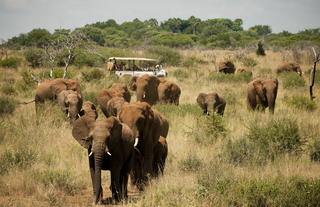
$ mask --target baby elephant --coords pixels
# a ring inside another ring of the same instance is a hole
[[[220,115],[223,116],[226,103],[225,99],[221,96],[214,92],[212,93],[207,94],[203,93],[200,93],[197,98],[197,102],[199,106],[203,109],[204,113],[210,115],[209,112],[210,111],[216,112]]]
[[[247,106],[248,110],[253,110],[257,109],[263,111],[264,111],[266,107],[269,107],[269,111],[272,115],[274,113],[275,103],[277,95],[278,85],[278,80],[276,79],[259,79],[261,78],[252,81],[252,82],[248,83],[247,92]]]

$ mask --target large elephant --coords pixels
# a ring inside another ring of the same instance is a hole
[[[113,116],[118,116],[119,112],[120,112],[122,107],[125,102],[126,102],[124,98],[120,97],[114,97],[108,101],[106,110],[107,112],[108,117]]]
[[[158,90],[159,102],[162,103],[166,104],[168,103],[172,104],[179,105],[179,100],[181,92],[181,91],[180,87],[176,84],[163,78],[160,78],[160,83],[157,90]]]
[[[51,80],[46,80],[40,84],[36,90],[35,101],[35,107],[37,112],[39,107],[39,106],[47,100],[52,100],[56,99],[58,94],[64,90],[71,90],[76,91],[79,96],[82,97],[81,92],[80,84],[76,81],[75,80],[58,78],[59,79]]]
[[[300,76],[302,75],[302,71],[300,67],[299,63],[295,62],[282,62],[277,68],[277,70],[276,68],[277,73],[286,72],[295,72],[299,74]]]
[[[212,93],[207,94],[203,93],[200,93],[197,98],[197,102],[199,106],[203,109],[204,113],[209,115],[210,114],[209,112],[211,111],[223,116],[226,104],[226,102],[224,98],[218,94],[214,92]]]
[[[247,106],[248,110],[253,110],[257,109],[263,111],[264,111],[266,107],[269,107],[269,111],[272,115],[274,113],[276,97],[277,97],[278,85],[278,80],[276,79],[259,79],[261,78],[253,80],[249,84],[248,82],[247,93]]]
[[[230,61],[223,61],[219,62],[219,72],[228,73],[234,74],[233,73],[235,72],[235,68],[234,64]]]
[[[80,116],[86,116],[91,119],[96,120],[98,118],[98,114],[96,110],[96,106],[91,102],[90,101],[87,101],[83,102],[81,111],[79,113]]]
[[[101,183],[101,170],[110,170],[111,174],[111,185],[112,197],[116,202],[127,198],[127,191],[128,177],[131,170],[134,157],[134,145],[136,145],[132,130],[126,125],[120,122],[120,120],[115,117],[110,117],[105,120],[100,120],[96,121],[90,117],[84,115],[74,122],[72,133],[73,136],[80,144],[82,146],[88,150],[90,172],[92,181],[94,200],[95,205],[102,200],[103,195]]]
[[[100,106],[102,110],[102,111],[106,117],[109,117],[107,109],[107,105],[110,100],[114,97],[120,97],[124,98],[125,101],[130,102],[131,96],[128,90],[126,85],[124,84],[116,83],[118,84],[113,84],[113,86],[109,89],[104,89],[99,92],[96,96],[97,101]]]
[[[159,99],[158,92],[158,86],[160,82],[160,81],[157,77],[148,75],[144,75],[138,78],[134,76],[131,80],[129,84],[130,89],[136,89],[136,94],[138,103],[139,102],[146,102],[151,105],[152,105],[156,104]]]
[[[68,118],[70,118],[71,123],[78,118],[80,110],[81,110],[82,106],[82,98],[76,91],[70,90],[62,90],[57,96],[57,101],[62,110],[67,114]]]
[[[149,176],[153,175],[154,148],[157,144],[160,136],[167,137],[169,126],[168,122],[162,114],[156,110],[152,109],[148,103],[144,102],[138,102],[136,103],[125,103],[122,108],[119,114],[119,119],[124,123],[128,125],[133,131],[134,137],[138,138],[139,142],[137,148],[140,152],[142,154],[142,158],[140,160],[136,160],[131,176],[132,183],[136,185],[142,191],[143,187],[147,182]]]

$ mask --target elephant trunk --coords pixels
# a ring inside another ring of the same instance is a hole
[[[274,114],[275,104],[276,95],[273,94],[273,92],[267,95],[267,99],[268,103],[269,111],[271,114]]]
[[[99,146],[94,146],[93,150],[94,154],[95,166],[94,185],[94,190],[95,194],[94,203],[96,204],[102,199],[102,195],[101,178],[101,172],[103,161],[105,154],[105,149],[102,144]]]

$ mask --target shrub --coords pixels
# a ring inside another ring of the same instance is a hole
[[[43,58],[45,55],[45,51],[44,53],[43,49],[35,48],[28,48],[24,53],[25,58],[30,64],[32,68],[38,67],[42,65]]]
[[[81,94],[83,95],[83,100],[86,101],[90,101],[96,105],[97,106],[98,104],[96,98],[96,93],[91,91],[92,92],[85,91]]]
[[[265,56],[265,53],[262,42],[260,40],[258,43],[258,47],[256,51],[256,54],[260,56]]]
[[[243,57],[241,60],[241,61],[243,65],[243,66],[248,67],[255,67],[258,63],[254,58],[248,57]]]
[[[69,195],[73,195],[80,186],[75,181],[71,173],[65,170],[45,170],[41,171],[34,171],[33,174],[34,179],[38,181],[44,185],[46,187],[52,185],[61,190],[69,194]]]
[[[207,64],[207,62],[197,57],[193,56],[188,56],[185,60],[184,58],[182,65],[185,67],[193,67],[197,64]]]
[[[310,152],[310,158],[313,162],[314,161],[320,162],[320,141],[315,141],[311,147]]]
[[[64,68],[55,68],[53,71],[52,75],[52,79],[61,78],[63,77],[64,73]],[[43,73],[40,73],[40,79],[42,80],[51,78],[50,77],[50,72],[51,71],[47,70]],[[70,70],[68,70],[65,78],[70,79],[71,79],[77,74],[74,71]]]
[[[289,105],[302,110],[310,111],[314,111],[317,107],[316,103],[311,100],[310,99],[310,98],[303,96],[295,96],[285,99],[285,102]]]
[[[173,76],[177,78],[179,81],[183,81],[185,79],[189,78],[189,74],[190,75],[185,69],[178,69],[174,71]]]
[[[180,170],[185,171],[192,171],[190,172],[198,171],[202,164],[201,160],[193,153],[190,152],[186,158],[182,160],[181,159],[178,163]]]
[[[13,85],[8,84],[4,84],[6,85],[2,86],[1,90],[4,94],[8,95],[12,95],[16,94],[16,91],[14,87],[11,86]]]
[[[302,77],[295,73],[291,72],[282,72],[280,76],[282,80],[282,84],[284,88],[285,88],[302,87],[306,85],[305,81]]]
[[[85,81],[89,82],[89,81],[102,79],[105,75],[103,71],[99,69],[92,69],[94,70],[85,71],[81,73],[82,75],[82,80]]]
[[[181,60],[181,56],[180,56],[179,52],[171,48],[163,46],[155,46],[157,47],[152,47],[148,49],[148,52],[152,54],[153,56],[157,57],[160,61],[160,62],[164,63],[168,65],[176,66],[180,64]]]
[[[234,74],[216,73],[212,73],[206,78],[211,81],[224,82],[244,82],[249,83],[252,79],[252,74],[248,72],[240,72],[242,73]]]
[[[74,65],[80,68],[84,66],[95,67],[100,67],[104,65],[104,62],[101,57],[92,54],[80,53],[75,57],[73,61],[73,65]]]
[[[0,97],[0,116],[4,114],[9,114],[13,113],[14,109],[15,110],[17,103],[17,101],[13,98],[5,96],[4,97]]]
[[[37,158],[37,153],[32,150],[24,148],[22,148],[15,151],[10,151],[6,150],[0,157],[0,175],[1,175],[8,172],[11,169],[17,167],[23,169],[27,168],[31,166],[34,164]]]
[[[200,144],[210,144],[214,143],[219,136],[223,136],[223,138],[226,134],[226,131],[225,124],[222,117],[220,116],[215,113],[211,116],[206,115],[202,115],[195,117],[196,121],[196,122],[195,126],[191,127],[190,126],[190,131],[186,132],[186,134],[194,139],[194,141]]]
[[[20,66],[20,62],[21,62],[19,58],[6,58],[0,61],[0,67],[10,68],[14,68],[14,69],[18,68],[19,64]]]

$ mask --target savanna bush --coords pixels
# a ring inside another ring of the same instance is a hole
[[[81,186],[80,184],[75,181],[75,179],[69,171],[65,170],[56,170],[46,169],[44,170],[34,170],[33,175],[34,179],[41,183],[46,187],[50,186],[51,185],[65,192],[70,195],[74,195],[76,192]]]
[[[104,65],[104,60],[100,57],[96,55],[92,54],[83,53],[79,53],[74,59],[72,63],[76,66],[80,68],[84,66],[95,67],[100,67]]]
[[[252,79],[252,74],[248,72],[240,72],[242,73],[234,74],[216,73],[211,73],[207,78],[207,80],[211,81],[224,82],[244,82],[249,83]]]
[[[21,62],[22,61],[18,58],[10,57],[8,58],[6,58],[0,61],[0,67],[11,68],[17,69]]]
[[[305,86],[306,82],[305,81],[302,77],[295,73],[291,72],[284,72],[280,74],[280,79],[281,77],[283,87],[286,88],[301,87]]]
[[[99,80],[103,78],[104,78],[105,75],[103,71],[99,69],[96,68],[88,71],[81,72],[82,78],[83,81],[87,81],[88,82],[94,80]]]
[[[53,71],[52,75],[52,79],[61,78],[63,77],[64,73],[64,68],[55,68]],[[49,79],[50,77],[50,71],[49,69],[44,72],[45,73],[40,73],[39,76],[40,76],[40,80]],[[68,69],[67,74],[66,72],[66,77],[64,78],[71,79],[76,75],[75,71]]]
[[[189,131],[185,133],[192,138],[196,143],[203,144],[210,144],[214,143],[217,139],[217,138],[221,136],[223,137],[225,136],[227,132],[223,118],[223,117],[215,113],[211,116],[205,115],[196,116],[195,119],[196,121],[195,126],[190,127]]]
[[[253,162],[253,163],[262,164],[269,160],[273,160],[279,155],[287,153],[293,153],[297,155],[302,151],[302,147],[305,143],[304,139],[300,135],[298,126],[296,121],[283,118],[285,119],[272,120],[265,124],[260,124],[257,122],[251,122],[248,127],[248,132],[244,137],[237,140],[233,142],[229,141],[225,148],[224,152],[221,155],[236,165],[244,163],[248,163]]]
[[[44,50],[39,48],[30,48],[26,50],[25,50],[24,54],[25,58],[30,64],[33,68],[41,66],[44,58],[45,54]]]
[[[12,85],[8,84],[4,84],[1,88],[1,92],[2,92],[7,95],[14,95],[16,94],[16,90],[15,89]]]
[[[310,154],[309,152],[310,158],[313,162],[314,161],[320,162],[320,141],[316,141],[313,143],[312,144],[310,148]]]
[[[14,98],[6,96],[2,96],[1,98],[0,96],[0,116],[4,114],[9,114],[13,113],[13,112],[15,109],[17,105],[17,101]]]
[[[177,78],[179,81],[183,81],[185,79],[189,78],[190,74],[191,73],[189,73],[184,69],[180,69],[182,68],[175,70],[173,74],[173,76]]]
[[[244,57],[240,60],[243,65],[243,66],[248,67],[255,67],[258,63],[258,61],[257,61],[253,58],[246,56],[248,57]]]
[[[185,67],[190,67],[188,68],[196,66],[198,64],[207,64],[207,61],[203,60],[200,58],[193,56],[189,56],[183,60],[182,65]]]
[[[90,91],[85,91],[83,92],[82,93],[84,102],[85,101],[89,101],[93,103],[97,106],[98,105],[96,97],[96,92]]]
[[[3,153],[0,156],[0,175],[6,173],[13,168],[17,167],[15,168],[25,169],[32,166],[36,161],[37,159],[37,153],[34,151],[30,149],[24,148],[19,148],[18,150],[12,151],[7,150]]]
[[[160,62],[162,62],[168,65],[177,66],[180,64],[182,58],[181,57],[181,56],[177,50],[164,46],[156,46],[149,48],[148,51],[153,56],[154,56],[160,60]]]
[[[313,111],[317,108],[317,104],[311,100],[310,99],[310,98],[303,96],[293,96],[284,100],[290,106],[292,106],[299,109],[309,111]]]
[[[186,157],[186,158],[179,161],[178,164],[180,170],[189,172],[193,172],[198,171],[202,164],[202,162],[198,157],[198,156],[191,152]]]

